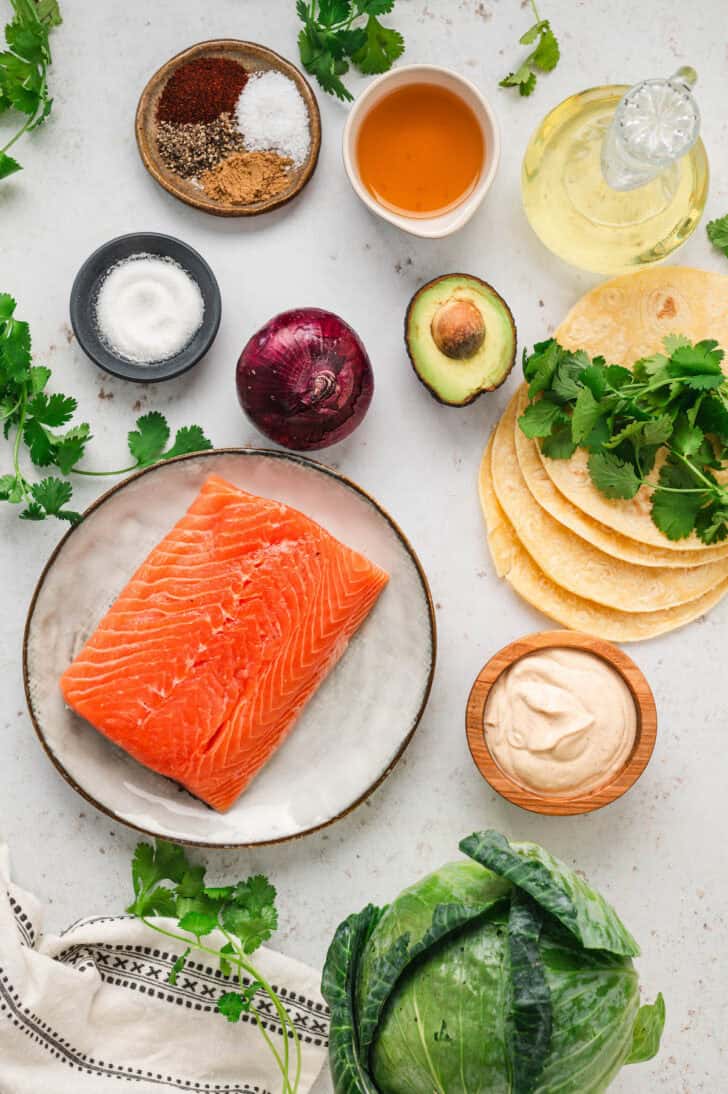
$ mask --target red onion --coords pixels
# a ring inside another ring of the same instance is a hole
[[[337,443],[352,433],[365,416],[373,397],[374,379],[368,355],[359,337],[349,325],[333,313],[317,308],[304,308],[280,313],[251,338],[242,353],[237,366],[236,380],[239,402],[257,429],[276,443],[293,450],[315,450]]]

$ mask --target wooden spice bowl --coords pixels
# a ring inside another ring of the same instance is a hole
[[[607,641],[574,631],[554,630],[528,635],[506,646],[490,659],[478,675],[470,693],[466,711],[466,733],[472,757],[481,774],[496,792],[510,802],[526,810],[540,814],[566,816],[588,813],[610,804],[629,790],[645,770],[654,749],[657,730],[657,714],[653,694],[645,677],[637,666],[621,649]],[[542,795],[527,789],[508,776],[496,762],[488,747],[485,729],[485,709],[491,689],[501,674],[526,655],[549,648],[575,648],[599,657],[620,674],[632,695],[637,715],[637,725],[634,746],[629,758],[619,773],[606,783],[579,796]]]
[[[317,101],[310,85],[298,68],[272,50],[258,44],[232,39],[220,39],[199,43],[174,56],[153,75],[142,92],[137,109],[135,127],[138,148],[144,165],[158,184],[179,200],[204,212],[223,217],[246,217],[259,215],[280,207],[293,200],[309,182],[317,165],[321,143],[321,120]],[[310,125],[311,145],[308,158],[301,166],[292,168],[290,187],[269,199],[246,205],[214,200],[191,180],[182,178],[169,169],[161,159],[156,138],[156,112],[159,99],[170,76],[182,65],[201,58],[226,58],[239,62],[250,74],[274,70],[282,73],[295,83],[307,107]]]

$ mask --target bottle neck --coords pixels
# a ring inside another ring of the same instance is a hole
[[[644,186],[663,173],[688,152],[698,139],[700,127],[699,111],[691,90],[697,76],[693,69],[682,68],[670,78],[643,81],[630,88],[620,101],[602,147],[601,161],[602,173],[608,185],[617,191],[627,191]]]

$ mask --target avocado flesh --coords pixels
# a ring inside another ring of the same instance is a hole
[[[498,386],[505,380],[515,362],[516,336],[515,324],[509,308],[494,289],[479,279],[469,275],[448,275],[427,284],[415,295],[408,311],[406,325],[406,342],[412,364],[419,378],[438,400],[449,405],[460,406],[470,403],[481,394]],[[448,356],[438,348],[432,333],[433,323],[440,310],[453,300],[464,300],[474,305],[482,314],[485,328],[485,339],[473,355],[463,358]]]

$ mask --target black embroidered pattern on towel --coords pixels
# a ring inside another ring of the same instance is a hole
[[[21,939],[24,945],[30,948],[34,948],[36,939],[36,933],[32,920],[24,911],[18,902],[8,890],[7,896]]]
[[[213,1012],[220,996],[231,989],[231,983],[219,970],[189,959],[175,986],[168,983],[168,976],[177,955],[146,946],[100,945],[79,945],[68,947],[57,956],[57,960],[80,970],[92,966],[96,968],[103,981],[180,1006],[204,1012]],[[287,1010],[303,1043],[327,1048],[328,1012],[324,1006],[282,987],[273,986]],[[256,1008],[263,1017],[262,1024],[268,1030],[280,1035],[281,1025],[272,1003],[264,993],[258,993],[255,998]],[[251,1023],[252,1017],[244,1014],[240,1020]],[[251,980],[245,979],[246,987]]]
[[[272,1094],[266,1089],[253,1084],[235,1085],[200,1082],[194,1082],[174,1076],[104,1062],[79,1051],[27,1008],[23,1006],[18,994],[11,988],[8,976],[0,965],[0,1020],[6,1015],[13,1024],[49,1053],[77,1071],[91,1075],[122,1079],[186,1091],[192,1094]]]

